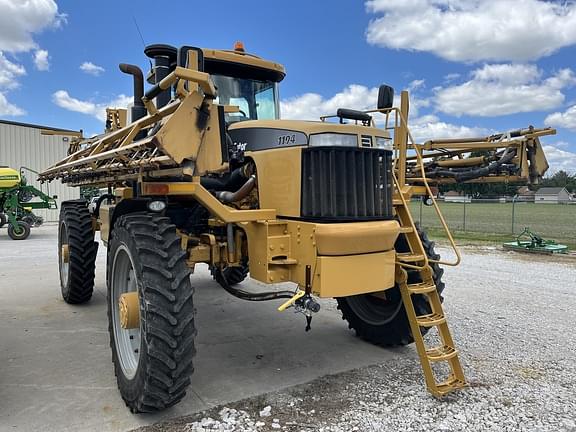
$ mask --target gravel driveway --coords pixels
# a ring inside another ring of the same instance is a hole
[[[147,431],[362,431],[576,431],[576,337],[573,329],[576,322],[576,259],[572,257],[551,257],[504,252],[491,248],[465,249],[463,263],[457,268],[446,268],[445,307],[470,387],[441,401],[435,399],[426,392],[416,352],[412,346],[393,350],[402,353],[403,358],[335,375],[326,376],[303,385],[226,405],[193,416],[139,429]]]

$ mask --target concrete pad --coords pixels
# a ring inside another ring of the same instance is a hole
[[[194,376],[186,398],[175,407],[156,415],[133,415],[126,408],[117,390],[110,353],[106,311],[105,259],[106,249],[100,244],[97,265],[96,290],[92,300],[86,305],[76,306],[67,305],[61,298],[57,262],[57,227],[53,225],[34,229],[27,241],[12,241],[4,229],[0,229],[0,431],[124,431],[142,425],[196,412],[220,404],[306,382],[320,376],[376,363],[398,361],[413,348],[387,350],[372,346],[354,337],[336,309],[334,301],[322,301],[322,311],[314,317],[311,333],[304,333],[305,322],[304,317],[291,311],[277,313],[276,308],[280,301],[256,303],[239,300],[226,293],[211,278],[205,266],[198,268],[192,279],[196,292],[195,299],[198,333]],[[246,289],[257,282],[245,282]]]

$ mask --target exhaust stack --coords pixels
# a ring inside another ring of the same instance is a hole
[[[154,44],[146,47],[144,51],[145,55],[154,60],[154,64],[152,72],[154,79],[153,84],[157,84],[171,72],[176,67],[177,53],[177,49],[173,46],[161,44]],[[156,96],[156,106],[158,109],[168,104],[171,98],[171,89],[166,89]]]
[[[142,100],[144,93],[144,85],[143,74],[141,70],[138,66],[134,65],[121,63],[119,64],[119,68],[122,72],[133,76],[133,82],[134,88],[133,93],[134,97],[133,106],[131,109],[131,118],[132,122],[133,122],[143,117],[147,114],[147,111]]]

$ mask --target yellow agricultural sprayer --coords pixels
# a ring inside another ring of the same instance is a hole
[[[537,183],[548,167],[538,138],[555,131],[531,128],[476,139],[431,141],[421,145],[414,142],[408,128],[408,92],[401,92],[399,108],[393,106],[393,88],[381,85],[375,109],[364,112],[343,108],[317,121],[279,120],[278,85],[286,75],[282,65],[248,54],[240,43],[232,51],[161,45],[148,46],[144,52],[155,62],[147,79],[153,86],[144,91],[144,75],[136,65],[120,64],[121,71],[134,77],[134,102],[130,110],[109,109],[106,134],[72,142],[70,156],[40,174],[43,181],[59,179],[72,186],[92,186],[108,189],[90,210],[83,200],[62,203],[59,232],[59,261],[62,295],[68,303],[84,303],[92,297],[97,249],[96,230],[107,249],[108,316],[113,361],[121,395],[134,413],[161,410],[181,400],[191,382],[196,333],[193,298],[194,266],[207,263],[216,281],[230,294],[249,301],[285,299],[278,311],[291,308],[303,314],[309,330],[313,316],[321,310],[317,298],[335,298],[344,318],[359,337],[377,345],[392,346],[416,343],[429,390],[437,397],[467,385],[442,307],[442,264],[455,265],[460,261],[442,262],[426,234],[414,222],[407,202],[420,196],[434,206],[454,246],[429,185],[453,182],[514,182]],[[239,284],[248,276],[264,284],[293,282],[292,290],[244,286]],[[441,344],[427,348],[422,337],[431,328],[437,328]],[[450,372],[441,377],[434,374],[432,363],[447,362]]]

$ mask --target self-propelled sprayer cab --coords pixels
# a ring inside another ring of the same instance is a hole
[[[178,49],[168,45],[150,45],[145,50],[145,54],[155,61],[147,77],[147,81],[151,84],[157,84],[178,66],[209,73],[217,91],[215,103],[238,107],[237,112],[226,112],[226,119],[228,123],[247,120],[270,120],[279,118],[278,84],[285,76],[285,71],[282,65],[261,58],[251,54],[246,53],[242,42],[237,42],[233,50],[220,50],[183,46]],[[176,90],[175,85],[156,96],[156,107],[161,108],[167,104]]]

